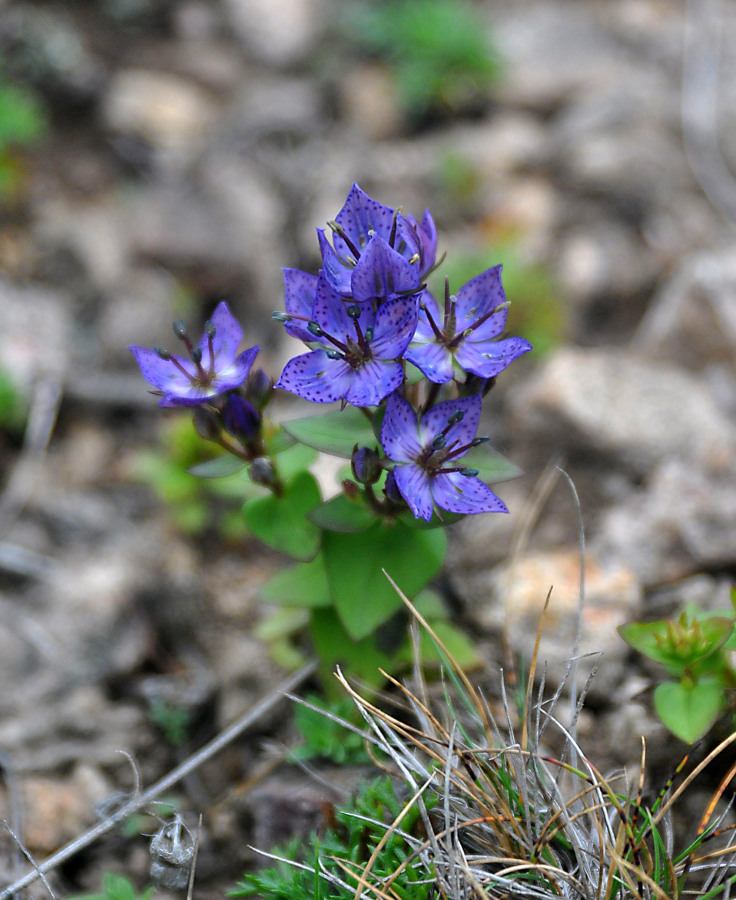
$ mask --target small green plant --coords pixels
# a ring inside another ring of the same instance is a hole
[[[363,49],[384,59],[394,75],[401,104],[412,117],[420,118],[430,112],[457,111],[485,94],[499,74],[499,61],[491,46],[484,21],[472,5],[462,0],[383,0],[383,2],[361,3],[349,8],[347,19],[349,35]]]
[[[365,783],[351,803],[330,815],[331,821],[324,832],[305,843],[295,840],[279,853],[272,855],[278,862],[274,867],[246,875],[228,896],[235,897],[248,897],[256,895],[264,900],[298,900],[353,896],[358,875],[375,852],[373,874],[377,879],[388,878],[397,870],[401,870],[401,884],[407,892],[398,895],[413,900],[423,900],[432,894],[432,884],[425,879],[418,859],[412,860],[412,851],[420,841],[413,833],[420,820],[419,808],[412,805],[401,820],[401,830],[387,831],[390,824],[400,818],[404,807],[404,801],[400,799],[397,783],[391,777],[383,776]],[[429,809],[435,804],[435,798],[427,796],[424,802]]]
[[[27,404],[10,373],[0,367],[0,431],[4,431],[15,437],[21,434],[25,425],[27,413]]]
[[[734,690],[736,686],[736,668],[733,661],[736,648],[736,587],[731,591],[732,609],[706,612],[690,603],[679,617],[648,623],[631,623],[618,628],[620,635],[634,649],[663,666],[672,678],[659,683],[654,690],[654,706],[659,718],[670,731],[685,742],[692,743],[702,737],[725,712],[734,710]]]
[[[69,900],[151,900],[155,891],[155,887],[148,887],[143,892],[139,893],[129,879],[123,876],[108,872],[102,875],[102,889],[99,893],[77,896]]]
[[[151,719],[161,732],[166,741],[174,747],[178,747],[182,745],[189,739],[192,727],[192,711],[159,699],[150,701],[148,713]]]
[[[46,127],[46,120],[37,99],[30,91],[10,84],[5,78],[0,75],[0,199],[8,199],[17,192],[23,180],[22,151],[30,147],[42,137]]]
[[[201,438],[186,419],[177,419],[169,422],[161,432],[158,449],[138,453],[133,464],[133,474],[153,489],[159,498],[166,503],[175,526],[185,534],[199,534],[210,529],[233,541],[247,534],[240,511],[240,506],[247,493],[247,487],[237,475],[213,479],[198,478],[189,473],[189,469],[212,458],[213,446]]]
[[[355,706],[348,698],[344,697],[330,701],[323,699],[316,695],[305,698],[310,705],[298,704],[295,710],[295,725],[305,742],[292,753],[294,759],[328,759],[339,765],[345,765],[365,763],[369,761],[362,735],[347,728],[337,720],[349,721],[355,718]]]

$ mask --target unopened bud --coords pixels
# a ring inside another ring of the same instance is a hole
[[[272,487],[276,481],[276,474],[271,460],[267,457],[257,457],[251,464],[248,471],[251,480],[255,483],[267,487]]]
[[[393,472],[389,472],[386,478],[384,488],[384,493],[391,502],[398,504],[403,505],[405,501],[398,488]]]
[[[351,468],[356,481],[362,484],[373,484],[377,482],[381,473],[380,457],[376,451],[368,447],[363,446],[359,448],[356,444],[351,459]]]
[[[341,483],[341,487],[345,496],[350,499],[357,499],[360,495],[360,488],[355,482],[350,479],[344,479]]]
[[[193,417],[194,427],[199,436],[208,441],[217,441],[220,437],[220,424],[217,415],[211,410],[203,406],[199,406],[194,409]]]
[[[186,336],[187,328],[185,319],[179,319],[174,322],[172,326],[175,334],[178,338],[183,340]]]
[[[248,398],[258,411],[262,411],[267,405],[273,392],[273,380],[263,369],[259,368],[252,372],[248,380],[246,392]]]
[[[242,442],[247,444],[258,436],[261,426],[261,418],[255,407],[247,400],[235,393],[231,393],[228,397],[223,410],[223,423],[228,433]]]

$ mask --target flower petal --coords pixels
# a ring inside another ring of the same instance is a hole
[[[345,296],[351,295],[351,278],[355,267],[342,261],[331,245],[323,229],[317,229],[318,237],[322,259],[322,268],[328,281],[333,289]]]
[[[342,399],[350,388],[353,376],[350,366],[342,359],[331,359],[323,350],[316,350],[291,359],[286,365],[275,386],[293,393],[312,402],[327,403]]]
[[[398,393],[394,393],[387,400],[384,419],[382,424],[380,440],[386,455],[391,459],[397,462],[411,462],[419,456],[423,449],[418,437],[417,416],[410,403]]]
[[[370,241],[352,273],[351,288],[353,298],[358,301],[376,300],[381,303],[400,293],[415,290],[419,284],[419,275],[417,269],[413,266],[396,251],[380,236],[375,236]]]
[[[398,489],[409,507],[416,518],[421,518],[427,521],[431,520],[433,511],[433,502],[430,476],[425,470],[416,465],[410,464],[395,466],[393,470]]]
[[[335,220],[344,230],[347,236],[361,253],[375,233],[388,241],[393,224],[394,210],[369,197],[358,185],[354,183],[341,210],[337,215]],[[335,234],[333,240],[336,252],[342,256],[352,256],[352,252],[340,235]]]
[[[452,380],[454,374],[452,353],[445,345],[434,342],[419,346],[412,346],[404,354],[405,358],[422,371],[426,378],[435,383],[442,384]]]
[[[226,369],[217,371],[212,383],[212,387],[215,393],[222,393],[239,387],[247,378],[254,361],[261,348],[257,345],[244,351],[236,357],[231,366]]]
[[[344,398],[356,407],[376,406],[387,396],[401,386],[404,375],[402,365],[398,362],[387,361],[373,359],[366,362],[354,371],[354,377],[351,385]]]
[[[532,349],[532,345],[523,338],[514,337],[496,341],[472,342],[468,340],[461,342],[455,353],[455,357],[464,370],[484,378],[490,378],[498,374],[519,357]]]
[[[317,276],[294,268],[283,268],[285,309],[288,314],[304,317],[308,320],[312,318],[312,308],[315,297],[317,285]],[[284,323],[287,333],[296,338],[309,343],[313,341],[315,337],[306,329],[306,322],[297,320]]]
[[[452,415],[458,411],[462,411],[464,415],[462,419],[450,427],[445,436],[448,445],[455,443],[459,446],[467,445],[475,437],[479,421],[481,409],[481,398],[479,393],[468,397],[445,401],[436,405],[426,412],[422,418],[420,426],[420,440],[423,446],[428,447],[437,435],[444,431],[447,426]]]
[[[162,359],[155,350],[140,346],[129,346],[144,378],[154,387],[166,393],[180,389],[186,391],[192,382],[173,364],[173,359],[177,360],[185,369],[195,375],[195,367],[191,360],[177,355],[168,360]]]
[[[436,341],[436,334],[429,321],[430,316],[437,327],[441,330],[443,323],[443,313],[439,305],[433,295],[428,290],[424,290],[416,295],[419,306],[419,312],[417,326],[413,342],[431,342]]]
[[[370,346],[374,357],[381,359],[397,359],[402,356],[414,334],[417,322],[417,302],[414,296],[397,298],[381,305],[375,316],[374,333]]]
[[[314,319],[325,332],[341,341],[349,337],[356,340],[357,334],[354,320],[347,314],[348,307],[352,305],[358,305],[360,314],[358,319],[364,334],[366,329],[374,325],[375,317],[370,304],[352,304],[333,289],[324,275],[320,275],[318,283],[312,312]],[[322,338],[321,342],[327,346],[333,346],[329,341]]]
[[[477,477],[463,475],[458,472],[437,474],[431,481],[431,490],[434,501],[438,506],[450,512],[461,514],[476,514],[484,512],[508,512],[507,507],[493,492],[490,488]]]
[[[215,325],[215,333],[212,341],[215,360],[215,369],[227,368],[234,360],[243,335],[242,328],[232,314],[226,301],[221,301],[217,306],[210,320]],[[209,340],[205,330],[198,347],[203,351],[202,363],[205,369],[210,365]]]
[[[502,265],[498,265],[487,270],[466,283],[457,293],[456,302],[457,334],[462,332],[497,306],[505,302],[506,298],[501,282]],[[473,341],[494,337],[500,333],[505,326],[507,310],[503,309],[491,316],[473,332]]]

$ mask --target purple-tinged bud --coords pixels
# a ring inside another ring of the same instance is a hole
[[[175,334],[179,339],[184,340],[187,335],[187,330],[186,321],[183,319],[179,319],[174,322],[172,326]]]
[[[223,410],[223,423],[228,433],[245,444],[249,443],[258,436],[261,426],[261,418],[255,407],[247,400],[235,393],[231,393],[228,397]]]
[[[317,337],[323,336],[324,332],[318,323],[314,320],[310,320],[306,326],[309,333]]]
[[[361,492],[359,487],[355,482],[350,479],[344,479],[341,483],[341,487],[345,496],[349,499],[357,499],[360,495]]]
[[[204,329],[205,332],[208,337],[213,338],[216,332],[216,327],[213,321],[209,320],[205,322]]]
[[[458,409],[451,415],[447,423],[452,426],[462,421],[465,415],[465,411],[461,409]]]
[[[194,409],[193,420],[195,429],[199,436],[208,441],[217,441],[220,437],[220,424],[216,413],[204,406],[199,406]]]
[[[273,393],[273,380],[263,369],[259,368],[254,372],[252,372],[247,382],[246,391],[248,398],[256,408],[257,410],[262,411],[267,405],[270,400]]]
[[[162,360],[166,361],[170,361],[172,358],[172,354],[162,348],[158,347],[154,347],[153,350]]]
[[[351,468],[356,481],[362,484],[375,484],[379,479],[381,472],[381,467],[379,454],[374,450],[365,446],[359,447],[356,444],[351,459]]]
[[[404,506],[405,502],[398,488],[393,472],[389,472],[386,478],[383,491],[387,498],[393,503]]]
[[[255,483],[267,487],[272,487],[276,482],[276,475],[273,464],[268,457],[257,457],[251,464],[248,470],[250,479]]]

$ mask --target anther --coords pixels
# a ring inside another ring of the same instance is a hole
[[[325,351],[328,358],[334,360],[342,358],[342,355],[336,350],[329,349]]]
[[[475,437],[471,442],[471,447],[474,447],[490,442],[490,437]]]
[[[154,347],[153,349],[156,354],[164,361],[168,361],[172,359],[172,354],[165,350],[159,347]]]
[[[324,332],[317,322],[313,320],[310,320],[307,325],[307,330],[313,335],[317,337],[323,336]]]
[[[479,469],[467,467],[460,470],[460,475],[467,477],[477,477],[479,474]]]
[[[361,309],[359,305],[353,304],[346,307],[346,312],[349,317],[356,320],[360,317],[361,313]]]
[[[368,342],[372,341],[374,335],[374,331],[373,327],[370,327],[370,326],[366,328],[365,333],[365,338]]]
[[[184,340],[186,339],[186,323],[184,319],[179,319],[174,322],[172,326],[175,334],[179,339]]]
[[[213,338],[216,332],[216,326],[212,320],[205,321],[204,330],[208,337]]]
[[[438,450],[443,448],[447,445],[447,441],[443,434],[439,434],[435,436],[432,442],[432,450]]]
[[[452,414],[448,420],[448,424],[451,426],[456,424],[462,421],[465,415],[465,410],[459,409]]]
[[[191,357],[193,361],[198,367],[201,363],[202,359],[202,351],[199,347],[193,349],[191,353]]]
[[[279,311],[272,311],[271,318],[276,321],[284,323],[291,321],[291,316],[283,312]]]

